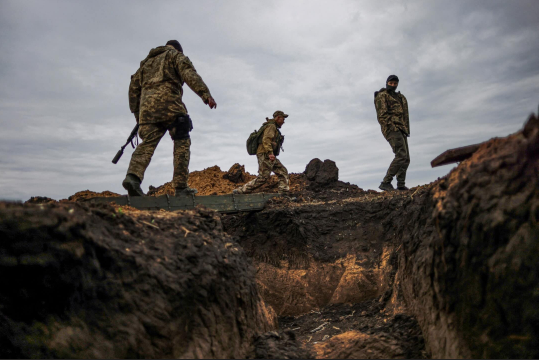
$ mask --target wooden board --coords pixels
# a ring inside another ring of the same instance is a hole
[[[460,162],[467,159],[473,155],[479,148],[479,147],[485,143],[481,143],[457,148],[447,150],[441,154],[433,160],[431,162],[431,167],[434,167]]]
[[[192,209],[199,205],[203,205],[208,208],[224,213],[262,210],[268,200],[279,195],[273,194],[258,193],[256,194],[236,194],[205,196],[172,196],[166,195],[155,197],[150,196],[136,197],[132,197],[128,195],[117,197],[98,197],[85,200],[86,202],[95,203],[110,203],[114,202],[118,205],[126,205],[134,207],[141,210],[158,210],[163,209],[171,211]]]

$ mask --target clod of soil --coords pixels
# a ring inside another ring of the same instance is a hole
[[[255,335],[276,329],[276,321],[271,309],[266,308],[257,290],[252,267],[244,252],[230,237],[223,233],[220,220],[215,212],[199,209],[177,213],[137,211],[126,214],[107,206],[91,206],[74,203],[64,204],[28,205],[0,202],[0,290],[0,347],[3,357],[18,358],[49,358],[56,357],[79,358],[242,358],[251,354]]]
[[[338,169],[335,162],[331,160],[324,160],[324,162],[317,158],[315,158],[309,162],[309,163],[306,167],[304,174],[306,175],[307,179],[313,182],[317,185],[327,185],[338,181],[339,178],[338,173]]]
[[[227,179],[236,184],[241,183],[246,183],[250,177],[250,174],[246,173],[244,165],[239,165],[241,164],[236,163],[229,169],[227,173],[223,175],[223,179]]]

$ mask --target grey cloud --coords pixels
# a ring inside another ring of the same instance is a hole
[[[537,1],[409,1],[381,3],[377,1],[267,1],[263,2],[163,1],[70,2],[50,1],[0,1],[0,120],[0,152],[0,198],[25,199],[38,194],[62,199],[81,189],[123,191],[120,185],[132,151],[128,149],[116,167],[109,162],[135,123],[126,103],[129,77],[151,48],[177,37],[216,98],[219,108],[210,111],[189,89],[185,88],[185,102],[195,122],[191,171],[218,164],[224,170],[236,162],[244,163],[249,171],[256,172],[256,161],[244,151],[245,138],[278,108],[290,114],[283,129],[287,139],[281,159],[291,172],[301,172],[312,157],[335,159],[342,179],[366,188],[376,188],[393,156],[381,134],[373,106],[373,92],[382,87],[388,74],[395,73],[402,79],[399,88],[410,101],[412,135],[410,145],[412,161],[408,177],[409,186],[427,183],[447,173],[451,166],[429,169],[430,160],[446,149],[517,131],[529,113],[537,110],[539,36],[535,25],[539,9]],[[172,142],[165,136],[157,150],[142,187],[161,185],[172,177]]]

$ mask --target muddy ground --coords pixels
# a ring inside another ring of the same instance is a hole
[[[290,175],[293,199],[273,198],[261,212],[220,215],[204,210],[166,215],[161,212],[144,212],[128,207],[110,206],[108,212],[131,219],[133,228],[124,229],[141,241],[151,235],[152,225],[173,231],[163,235],[166,243],[187,232],[174,233],[175,229],[193,216],[211,218],[215,229],[194,230],[198,242],[214,236],[240,250],[248,270],[244,270],[248,290],[235,307],[247,302],[259,324],[222,339],[220,332],[228,332],[226,310],[218,310],[214,321],[219,331],[207,330],[213,322],[199,324],[200,346],[209,357],[226,354],[220,345],[237,339],[233,354],[253,358],[474,358],[507,357],[526,358],[539,356],[539,313],[536,308],[539,298],[539,266],[535,255],[539,252],[539,119],[532,115],[522,130],[505,138],[496,138],[484,144],[473,156],[456,167],[446,176],[431,183],[402,192],[365,191],[355,185],[338,181],[338,167],[330,160],[312,159],[303,173]],[[229,171],[221,171],[217,166],[191,173],[189,185],[199,190],[199,195],[226,194],[254,177],[236,163]],[[92,214],[95,209],[79,202],[90,197],[119,195],[108,192],[98,194],[87,190],[60,201],[38,197],[33,198],[15,212],[34,211],[44,206],[48,209],[80,209]],[[58,218],[42,212],[28,228],[43,229],[39,222],[59,222]],[[19,253],[3,259],[0,266],[12,266],[14,255],[19,266],[26,250],[14,247]],[[150,189],[149,195],[173,194],[173,188],[169,183]],[[273,177],[260,192],[277,192],[277,179]],[[22,354],[27,345],[11,342],[11,354]],[[36,354],[57,354],[48,342]],[[12,304],[23,295],[13,293],[0,299]],[[146,357],[165,354],[160,347],[144,353]],[[0,315],[5,316],[5,308],[17,309],[14,305],[2,305]],[[88,232],[97,223],[86,217]],[[58,233],[46,230],[47,236],[53,241]],[[10,210],[9,204],[0,215],[5,219]],[[117,277],[123,271],[112,271],[110,277]],[[17,232],[12,241],[16,244],[21,235]],[[59,317],[72,319],[69,311]],[[0,258],[13,249],[0,251]],[[272,313],[278,316],[278,330]],[[87,353],[67,352],[70,356]],[[115,356],[139,354],[125,352]],[[10,325],[2,331],[14,331]],[[162,224],[161,216],[169,216]]]

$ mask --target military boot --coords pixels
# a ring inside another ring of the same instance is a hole
[[[402,191],[406,191],[410,189],[408,188],[404,185],[398,185],[397,188],[397,190]]]
[[[188,187],[184,187],[186,188],[175,188],[175,196],[180,196],[185,195],[190,196],[195,194],[199,192],[197,191],[199,190]]]
[[[139,178],[136,175],[132,174],[127,174],[125,179],[123,180],[122,185],[128,192],[129,196],[143,196],[145,195],[142,190],[140,186],[141,182]]]
[[[384,191],[394,191],[395,189],[391,183],[382,182],[378,188]]]

